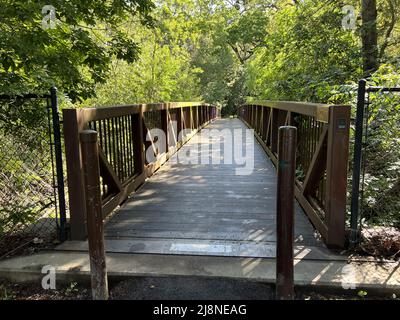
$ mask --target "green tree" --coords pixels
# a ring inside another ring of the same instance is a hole
[[[285,2],[278,2],[279,10],[272,10],[266,41],[266,46],[257,50],[254,58],[250,61],[247,72],[248,86],[252,96],[274,100],[302,100],[320,102],[326,102],[330,96],[330,85],[343,84],[351,80],[355,81],[362,75],[361,59],[356,32],[341,29],[341,23],[343,16],[341,9],[335,1],[321,4],[318,0],[307,0],[295,5]]]
[[[124,30],[140,45],[141,51],[139,58],[133,65],[116,59],[112,60],[110,75],[106,83],[101,83],[96,86],[96,92],[97,96],[84,102],[85,106],[164,101],[184,101],[201,99],[198,75],[201,70],[191,63],[194,48],[198,46],[199,33],[196,27],[196,7],[192,1],[182,0],[170,0],[158,4],[154,10],[154,28],[148,29],[133,21]]]
[[[93,96],[95,83],[104,82],[108,74],[112,57],[131,62],[136,60],[140,51],[138,46],[120,27],[128,17],[135,16],[143,24],[149,26],[152,21],[150,14],[153,5],[150,0],[107,0],[87,1],[73,0],[69,1],[55,0],[51,1],[1,0],[0,21],[0,93],[21,93],[47,91],[50,86],[56,85],[74,101]],[[46,5],[52,5],[55,9],[56,19],[55,28],[43,28],[42,23],[44,16],[41,9]]]

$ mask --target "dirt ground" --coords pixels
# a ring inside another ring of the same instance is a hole
[[[378,227],[374,227],[364,228],[361,233],[361,241],[355,249],[355,253],[361,254],[374,257],[378,259],[386,259],[399,260],[400,256],[400,231],[398,228],[390,227],[384,227],[380,226]]]
[[[241,280],[179,277],[140,277],[113,283],[109,285],[110,299],[115,300],[271,300],[275,299],[274,287],[268,284]],[[0,279],[0,300],[91,300],[91,292],[89,286],[76,283],[72,283],[61,285],[54,290],[45,290],[38,284],[16,284]],[[396,295],[390,293],[378,296],[362,290],[345,290],[338,292],[316,291],[303,288],[296,288],[296,300],[400,300]]]

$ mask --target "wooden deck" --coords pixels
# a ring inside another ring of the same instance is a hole
[[[105,225],[106,252],[177,254],[261,257],[275,257],[276,227],[276,170],[254,137],[242,143],[254,143],[254,171],[249,175],[236,175],[237,164],[224,164],[223,159],[220,164],[179,164],[174,160],[184,153],[187,154],[194,144],[213,144],[217,149],[220,145],[220,139],[207,140],[200,131],[148,180],[121,208]],[[308,246],[325,251],[323,243],[316,239],[314,228],[298,204],[296,202],[295,225],[295,251]],[[218,119],[206,128],[215,129],[227,129],[247,128],[240,119]],[[66,242],[59,249],[74,250],[83,250],[86,245],[81,242]],[[211,152],[201,154],[200,150],[190,157],[198,158],[211,157]]]

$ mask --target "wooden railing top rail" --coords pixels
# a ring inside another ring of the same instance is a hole
[[[83,118],[82,120],[86,122],[106,119],[112,117],[129,115],[138,113],[142,111],[143,112],[171,109],[175,109],[184,107],[201,106],[210,106],[212,105],[202,102],[168,102],[164,103],[154,103],[140,104],[122,105],[103,107],[98,107],[75,109],[71,109],[67,108],[63,110],[77,110],[81,113]]]
[[[288,111],[314,117],[318,121],[326,123],[329,123],[329,109],[334,106],[336,107],[340,107],[342,106],[325,104],[315,103],[298,102],[288,101],[267,101],[269,100],[260,101],[248,99],[246,103],[247,105],[251,105],[264,106],[276,109]],[[347,108],[350,106],[344,106]]]

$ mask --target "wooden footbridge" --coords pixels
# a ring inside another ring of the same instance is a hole
[[[71,239],[60,246],[59,250],[87,250],[87,200],[85,196],[85,184],[90,177],[84,176],[83,163],[88,156],[83,153],[79,134],[86,129],[96,130],[98,138],[98,151],[99,171],[106,246],[107,252],[173,254],[254,257],[274,257],[276,237],[276,176],[278,128],[284,124],[297,126],[298,132],[295,192],[297,202],[295,208],[295,251],[306,246],[317,248],[344,246],[348,149],[350,108],[346,106],[335,106],[301,103],[263,101],[245,105],[238,109],[238,118],[219,119],[217,107],[201,103],[167,103],[83,109],[63,109],[63,116],[69,194]],[[225,161],[226,151],[216,155],[220,161],[215,162],[213,151],[219,150],[222,137],[208,135],[205,128],[233,134],[248,127],[254,129],[254,135],[246,137],[239,142],[246,151],[246,144],[254,144],[253,169],[248,175],[238,175],[236,171],[244,165]]]

